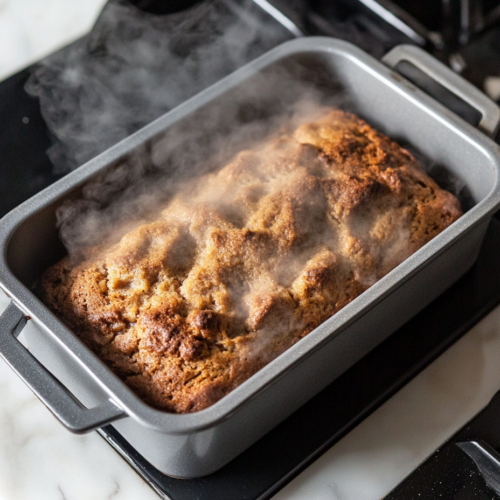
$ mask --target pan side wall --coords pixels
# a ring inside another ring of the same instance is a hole
[[[318,328],[320,334],[333,333],[311,352],[300,342],[291,349],[299,360],[278,379],[245,401],[239,409],[222,422],[202,431],[174,435],[152,430],[129,417],[113,424],[138,451],[162,472],[179,477],[197,477],[215,471],[244,450],[325,387],[441,293],[467,271],[476,258],[489,221],[469,218],[474,228],[462,234],[453,225],[446,232],[455,239],[443,253],[432,255],[441,248],[437,241],[432,241],[420,252],[431,260],[410,276],[396,272],[381,290],[389,290],[383,299],[359,297],[357,303],[367,305],[361,316],[349,321],[347,326],[334,318]],[[444,125],[447,114],[439,115],[391,88],[379,75],[392,73],[386,68],[371,69],[340,51],[329,53],[319,50],[286,56],[283,60],[273,61],[257,75],[249,77],[202,106],[192,103],[189,111],[173,120],[167,115],[155,124],[155,134],[145,129],[135,136],[136,144],[139,139],[152,150],[163,141],[174,145],[157,167],[171,169],[175,160],[188,159],[184,132],[196,128],[200,141],[210,142],[214,136],[222,137],[231,127],[223,121],[234,114],[244,120],[263,117],[277,108],[268,105],[275,93],[284,93],[284,86],[273,88],[262,86],[262,79],[268,71],[281,75],[292,74],[301,82],[316,86],[324,95],[341,90],[347,95],[346,106],[396,140],[408,143],[456,176],[467,188],[477,204],[485,199],[496,181],[496,167],[490,150],[486,151],[474,142],[472,129],[471,140],[453,126]],[[54,195],[50,204],[37,212],[32,212],[14,232],[7,249],[7,264],[26,287],[30,287],[44,269],[62,256],[55,226],[54,209],[61,200]],[[25,334],[31,350],[88,408],[101,403],[108,397],[54,337],[64,338],[65,331],[50,334],[41,326],[30,321]],[[61,196],[68,196],[76,186],[70,182],[58,186]],[[252,86],[256,78],[267,94],[261,99]],[[255,106],[245,107],[245,99],[256,97]],[[111,163],[104,162],[99,168],[104,172]],[[81,360],[90,354],[82,347]],[[100,373],[101,380],[115,375]],[[24,304],[29,315],[29,301],[19,301]],[[133,150],[127,141],[128,154]],[[231,395],[220,402],[230,401]],[[239,148],[237,140],[232,146]]]
[[[489,222],[485,221],[461,238],[453,245],[434,259],[349,326],[331,337],[329,341],[257,395],[230,417],[214,427],[202,431],[184,435],[164,434],[141,425],[129,418],[113,423],[114,427],[152,464],[161,471],[172,476],[187,478],[203,476],[216,471],[247,448],[339,376],[406,322],[461,277],[475,262]],[[53,339],[41,328],[32,323],[23,331],[30,350],[74,395],[88,407],[94,406],[107,399],[106,395]]]

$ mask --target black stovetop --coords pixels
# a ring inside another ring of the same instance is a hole
[[[451,345],[500,302],[500,261],[497,257],[500,246],[500,219],[494,217],[477,263],[461,280],[328,387],[250,448],[218,472],[200,479],[182,480],[167,477],[152,467],[110,426],[98,431],[162,497],[174,499],[267,499],[358,424]],[[468,1],[418,2],[400,0],[398,4],[385,0],[377,2],[337,0],[295,0],[291,2],[275,2],[304,34],[335,36],[353,42],[378,57],[399,43],[416,43],[462,72],[465,77],[481,88],[488,76],[500,76],[500,30],[495,29],[498,13],[494,2],[484,1],[484,13],[475,12]],[[47,152],[55,141],[42,115],[38,98],[28,95],[24,88],[32,70],[27,69],[0,83],[0,216],[62,176],[66,172],[54,164]],[[500,432],[496,432],[500,404],[497,396],[485,411],[461,431],[389,495],[389,499],[426,498],[493,498],[498,466],[493,448],[500,447]],[[268,38],[249,58],[292,36],[284,30],[279,36]],[[456,443],[475,441],[487,443],[458,447]],[[73,45],[59,52],[58,59],[64,61],[64,51],[75,50]],[[375,14],[372,9],[375,4],[380,7]],[[77,43],[85,45],[88,36]]]
[[[205,500],[262,499],[269,498],[338,441],[441,354],[500,302],[500,260],[497,255],[500,244],[500,220],[493,219],[478,260],[473,269],[444,294],[291,416],[221,470],[209,476],[197,479],[183,480],[167,477],[153,468],[111,427],[103,428],[101,434],[155,490],[172,500]],[[498,426],[497,439],[492,442],[487,435],[477,433],[475,439],[485,439],[494,445],[500,442],[500,426]],[[419,498],[417,494],[409,495],[393,493],[392,500]],[[445,474],[456,464],[443,462],[440,467]],[[475,467],[471,461],[468,468],[474,472]],[[427,483],[420,480],[421,487]]]

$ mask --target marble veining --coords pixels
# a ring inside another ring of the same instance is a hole
[[[277,500],[377,500],[389,491],[442,443],[481,409],[500,387],[500,307],[498,307],[437,360],[275,496]],[[0,500],[39,500],[58,498],[69,500],[112,498],[118,500],[158,498],[153,492],[111,448],[96,433],[77,437],[64,430],[7,366],[0,361]],[[6,306],[7,299],[2,295],[0,299],[0,310]]]
[[[298,500],[306,497],[310,500],[332,499],[331,484],[335,484],[335,497],[347,500],[376,500],[386,494],[438,447],[484,407],[500,387],[500,307],[498,307],[418,376],[275,496],[276,500]]]
[[[95,433],[80,436],[74,435],[65,430],[1,359],[0,362],[0,500],[98,500],[102,499],[125,500],[141,499],[146,500],[157,500],[157,496],[149,487],[117,454],[102,438]],[[0,311],[7,305],[6,297],[0,291]]]

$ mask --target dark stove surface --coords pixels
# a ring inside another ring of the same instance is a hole
[[[249,500],[269,498],[350,431],[441,354],[500,302],[500,260],[497,255],[500,244],[500,220],[493,218],[478,260],[473,269],[444,294],[291,416],[218,472],[202,478],[187,480],[171,478],[157,471],[110,426],[98,431],[144,479],[164,498],[175,500],[226,500],[240,499]],[[392,500],[421,498],[408,492],[418,491],[413,486],[398,496],[390,496]],[[452,474],[457,461],[444,462],[437,471]],[[463,468],[468,465],[465,476],[474,469],[474,462],[462,458]],[[424,471],[412,483],[424,485],[427,481]],[[439,480],[434,468],[430,480]],[[500,431],[496,439],[492,444],[500,443]],[[440,496],[425,496],[431,500]]]
[[[439,498],[454,500],[466,500],[470,499],[485,500],[496,500],[500,495],[500,455],[496,450],[500,449],[500,435],[498,421],[500,413],[500,392],[498,392],[484,410],[460,430],[386,497],[387,500],[403,500],[414,498],[421,500],[432,500]]]
[[[221,470],[207,477],[193,480],[179,480],[165,476],[153,468],[110,426],[100,430],[101,434],[162,497],[175,500],[192,499],[261,499],[270,497],[359,423],[423,369],[500,302],[500,263],[497,250],[500,246],[500,220],[493,219],[478,261],[471,271],[443,295],[293,415]],[[458,64],[464,76],[482,89],[486,77],[500,75],[500,31],[495,30],[495,3],[486,1],[482,21],[465,26],[460,18],[457,29],[457,5],[468,4],[446,0],[443,4],[453,4],[451,11],[444,10],[439,2],[379,1],[318,0],[285,2],[274,2],[305,34],[335,36],[353,42],[378,58],[398,43],[417,43],[450,64]],[[63,175],[57,172],[47,152],[54,141],[41,114],[39,100],[27,94],[23,89],[31,71],[25,70],[0,83],[0,215],[4,214]],[[457,441],[484,439],[491,447],[500,446],[500,440],[491,435],[500,406],[497,396],[490,407],[396,489],[387,498],[439,498],[438,491],[445,498],[495,498],[475,462],[456,445]],[[444,480],[453,486],[438,490],[436,485]],[[381,7],[374,13],[373,5]]]

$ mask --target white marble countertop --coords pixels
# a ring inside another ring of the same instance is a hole
[[[437,360],[275,496],[279,500],[377,500],[383,496],[469,419],[484,407],[500,386],[500,306]],[[159,498],[96,433],[82,436],[72,435],[63,428],[4,363],[0,362],[0,500],[96,500],[103,499],[126,500]],[[90,28],[105,0],[0,0],[0,80],[81,35]],[[0,292],[0,312],[6,306],[7,298]]]
[[[277,500],[379,500],[442,443],[487,404],[500,385],[500,305],[431,365],[275,496]],[[112,499],[116,500],[157,499],[156,495],[110,447],[96,433],[80,436],[72,435],[62,427],[9,368],[0,359],[0,500],[41,500],[50,499],[83,500]],[[0,292],[0,311],[7,305],[7,298]]]

